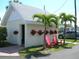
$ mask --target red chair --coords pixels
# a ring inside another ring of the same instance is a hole
[[[56,35],[54,35],[52,43],[53,46],[58,45],[58,41]]]
[[[50,38],[48,35],[45,35],[45,39],[46,45],[48,48],[51,47],[58,45],[58,41],[56,36],[55,34],[51,43]]]
[[[48,35],[45,35],[45,39],[47,47],[51,47],[51,43],[50,38]]]

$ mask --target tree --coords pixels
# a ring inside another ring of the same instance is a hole
[[[75,25],[75,16],[69,14],[68,16],[67,14],[68,20],[66,21],[70,21],[70,25],[72,26],[72,21]]]
[[[59,17],[61,20],[62,25],[64,22],[64,40],[65,38],[65,34],[67,22],[68,22],[69,20],[71,25],[73,21],[75,24],[75,17],[72,15],[68,14],[68,15],[65,13],[61,13]]]
[[[54,23],[55,24],[57,28],[57,24],[58,25],[56,21],[58,20],[56,19],[58,19],[56,15],[50,14],[47,15],[43,14],[35,14],[33,17],[33,19],[38,18],[38,20],[37,21],[42,23],[43,24],[45,28],[44,29],[44,47],[46,48],[45,36],[46,34],[47,27],[51,27]]]

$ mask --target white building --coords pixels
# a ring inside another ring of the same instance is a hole
[[[34,21],[31,20],[33,20],[32,17],[34,14],[40,13],[44,13],[44,11],[40,9],[30,6],[26,6],[22,4],[21,4],[18,2],[19,3],[11,2],[9,5],[8,9],[7,9],[3,18],[1,22],[2,27],[3,26],[6,26],[8,35],[7,37],[7,41],[14,44],[20,45],[24,45],[24,47],[28,47],[33,46],[42,45],[43,43],[43,35],[39,36],[41,35],[36,34],[34,35],[35,36],[31,35],[31,33],[30,33],[32,29],[34,29],[38,31],[39,30],[44,30],[44,26],[43,25],[38,23]]]

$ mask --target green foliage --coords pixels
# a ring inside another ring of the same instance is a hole
[[[71,25],[73,21],[75,24],[75,17],[72,15],[64,13],[61,13],[59,17],[61,20],[62,25],[64,22],[64,38],[69,37],[68,38],[73,36],[68,35],[65,37],[65,34],[67,26],[67,22],[69,21]]]
[[[6,29],[5,27],[0,27],[0,44],[3,44],[6,39],[7,34]]]
[[[59,17],[61,19],[61,23],[69,21],[71,22],[69,23],[74,22],[75,22],[75,16],[68,14],[68,15],[65,13],[61,13]]]
[[[58,24],[58,17],[56,15],[52,14],[44,15],[46,14],[35,14],[33,17],[33,19],[38,18],[38,20],[36,20],[44,24],[45,27],[49,27],[53,25],[51,24],[55,24],[57,28]]]
[[[64,36],[62,35],[58,35],[59,40],[60,39],[64,39]]]

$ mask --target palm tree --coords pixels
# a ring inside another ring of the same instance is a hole
[[[70,25],[72,26],[72,21],[75,25],[75,16],[68,14],[70,15],[66,15],[68,16],[68,20],[66,21],[70,21]]]
[[[41,22],[44,26],[45,27],[44,30],[44,44],[45,42],[44,47],[46,48],[45,36],[46,34],[47,27],[51,27],[54,23],[55,24],[57,28],[57,24],[58,25],[56,21],[58,20],[56,19],[58,19],[56,15],[51,14],[45,15],[47,14],[35,14],[33,17],[33,19],[38,18],[37,22],[38,21]]]
[[[75,17],[72,15],[68,14],[68,15],[65,13],[61,13],[59,17],[60,17],[62,25],[64,22],[64,40],[65,38],[65,34],[67,22],[68,22],[69,20],[71,25],[73,21],[75,24]]]

